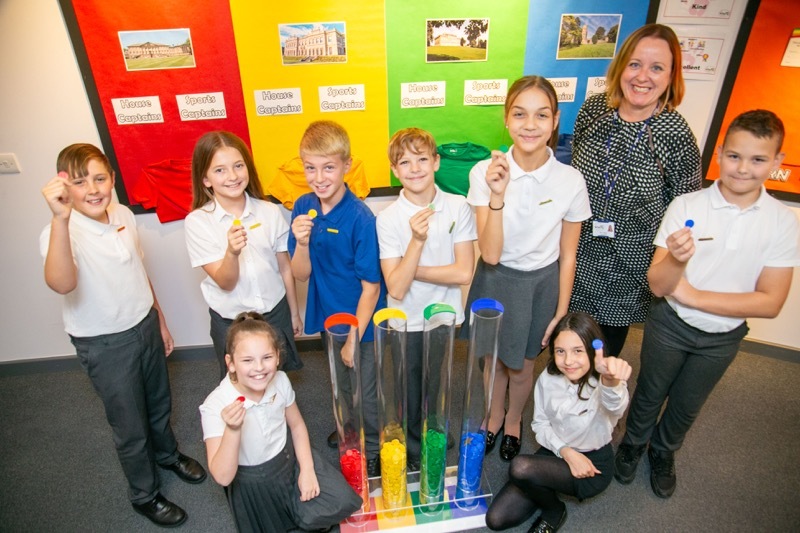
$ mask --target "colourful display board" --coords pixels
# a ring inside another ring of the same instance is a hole
[[[646,23],[649,2],[621,2],[614,0],[597,0],[590,2],[583,0],[566,0],[555,2],[540,0],[531,0],[526,32],[524,74],[540,74],[550,79],[574,79],[574,86],[556,87],[561,113],[559,133],[571,133],[577,114],[589,91],[604,92],[604,79],[611,60],[603,49],[615,44],[617,51],[629,34]],[[571,25],[575,25],[581,33],[577,38],[580,42],[569,41],[565,34],[572,31]],[[604,37],[594,40],[601,27]],[[564,98],[568,92],[574,94],[574,98]],[[612,30],[617,23],[618,30]],[[613,37],[608,38],[610,32]]]
[[[86,82],[104,148],[119,171],[118,190],[122,202],[153,207],[158,196],[175,205],[171,217],[189,206],[188,163],[195,140],[207,130],[230,129],[250,143],[261,180],[267,189],[280,167],[298,155],[298,143],[309,122],[326,118],[341,123],[349,132],[353,154],[372,189],[394,185],[385,151],[391,133],[413,125],[430,130],[439,144],[468,142],[491,149],[510,144],[502,122],[506,88],[523,74],[539,74],[556,81],[562,113],[560,131],[568,134],[589,88],[600,83],[619,41],[645,22],[649,2],[511,0],[494,4],[479,0],[366,0],[356,3],[316,0],[299,3],[270,3],[259,0],[210,0],[200,9],[186,0],[140,0],[128,9],[101,0],[59,0]],[[142,172],[160,164],[167,167],[164,174]]]

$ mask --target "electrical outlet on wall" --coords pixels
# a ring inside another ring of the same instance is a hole
[[[8,174],[19,173],[21,172],[21,168],[17,159],[14,153],[0,153],[0,174]]]

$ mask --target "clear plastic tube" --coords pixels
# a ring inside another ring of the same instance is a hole
[[[338,313],[327,318],[324,324],[327,348],[331,377],[334,415],[339,443],[340,467],[345,478],[355,492],[363,498],[362,512],[369,512],[370,502],[366,462],[360,379],[358,319],[354,315],[346,313]],[[342,356],[343,349],[347,357],[352,357],[352,366],[345,365]]]
[[[428,505],[442,502],[444,493],[448,428],[450,409],[450,398],[456,312],[452,305],[436,303],[428,306],[424,311],[425,320],[423,333],[422,420],[420,487],[419,494],[420,503]]]
[[[406,332],[407,318],[404,312],[398,309],[387,308],[379,311],[373,316],[377,382],[378,417],[380,432],[381,482],[383,505],[387,509],[397,509],[406,505],[407,497],[407,411],[406,362]]]
[[[466,372],[465,389],[460,440],[459,459],[456,491],[457,495],[457,506],[470,507],[477,503],[476,498],[480,496],[483,461],[485,453],[486,427],[489,416],[497,355],[498,339],[504,307],[495,300],[486,298],[474,301],[470,310],[470,340]]]

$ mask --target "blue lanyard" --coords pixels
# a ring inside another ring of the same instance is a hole
[[[610,160],[610,151],[614,134],[619,122],[619,115],[616,108],[613,113],[614,126],[606,139],[606,163],[604,171],[604,190],[606,202],[605,203],[604,216],[606,214],[610,198],[617,181],[631,154],[632,153],[657,110],[659,106],[656,106],[650,116],[643,124],[633,142],[629,147],[627,154],[618,168],[614,172],[612,177],[609,172]]]

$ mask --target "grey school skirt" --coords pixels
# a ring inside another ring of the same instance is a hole
[[[361,499],[347,483],[340,471],[327,461],[312,447],[314,468],[320,488],[320,493],[317,497],[301,503],[298,484],[299,466],[295,457],[291,436],[289,432],[286,446],[278,455],[262,464],[254,466],[239,466],[235,478],[225,491],[238,531],[243,533],[258,532],[271,532],[280,533],[298,528],[309,530],[323,529],[337,524],[358,510],[362,504]]]
[[[482,298],[492,298],[504,305],[504,310],[498,342],[498,357],[506,367],[517,370],[523,369],[524,359],[534,359],[542,350],[541,341],[548,325],[555,315],[558,302],[559,288],[559,271],[558,260],[540,269],[529,271],[520,271],[500,264],[490,265],[479,258],[472,284],[469,291],[466,309],[467,316],[461,329],[461,337],[469,339],[469,319],[470,307],[475,300]]]

